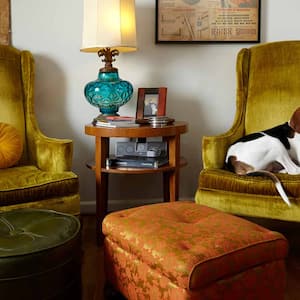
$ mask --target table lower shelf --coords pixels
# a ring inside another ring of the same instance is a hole
[[[169,172],[175,170],[175,166],[172,166],[168,164],[165,165],[158,168],[136,168],[116,167],[111,167],[101,168],[101,172],[105,173],[124,174],[139,174],[156,173]],[[95,162],[87,162],[86,165],[90,169],[95,171]],[[179,167],[183,167],[187,165],[187,161],[182,157],[181,156]]]

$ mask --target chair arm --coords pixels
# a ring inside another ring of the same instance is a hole
[[[243,130],[244,132],[243,126],[234,126],[227,132],[223,134],[215,136],[203,136],[202,141],[202,152],[203,168],[215,168],[219,169],[224,167],[225,158],[229,146],[235,141],[239,138],[243,136]]]
[[[73,144],[72,140],[67,139],[63,139],[51,138],[47,137],[42,134],[41,133],[36,141],[36,156],[37,166],[42,170],[54,172],[58,172],[71,171],[72,164],[73,150]]]

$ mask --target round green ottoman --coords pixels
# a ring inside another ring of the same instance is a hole
[[[74,216],[49,210],[35,209],[19,209],[6,212],[0,213],[0,294],[1,299],[10,300],[17,300],[70,299],[81,299],[81,250],[80,223],[78,219]]]

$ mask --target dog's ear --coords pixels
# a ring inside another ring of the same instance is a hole
[[[289,124],[290,126],[295,132],[300,133],[300,107],[296,109],[293,114],[290,120]]]

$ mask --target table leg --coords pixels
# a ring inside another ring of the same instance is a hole
[[[108,156],[109,152],[109,138],[101,137],[96,137],[95,154],[95,166],[96,188],[96,231],[97,241],[100,246],[103,241],[102,226],[102,222],[104,218],[107,213],[108,199],[108,174],[103,172],[102,173],[102,168],[105,168],[106,160]]]
[[[166,181],[168,177],[169,185],[169,201],[174,202],[172,201],[177,201],[179,197],[179,187],[180,181],[179,183],[180,165],[180,135],[176,135],[174,136],[168,137],[168,142],[169,162],[170,166],[174,166],[174,170],[165,175],[164,174]]]

